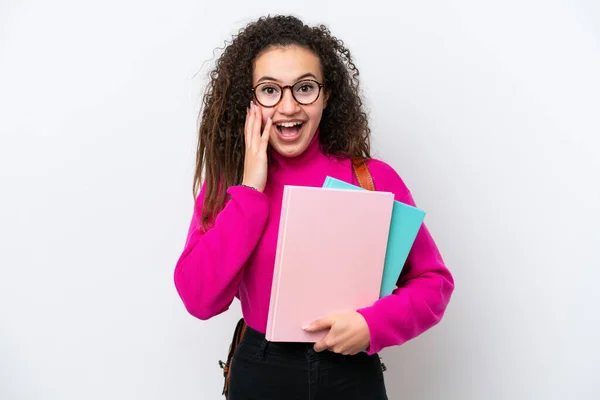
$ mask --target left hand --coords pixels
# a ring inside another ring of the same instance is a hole
[[[315,332],[327,329],[330,329],[327,335],[314,345],[314,350],[318,352],[326,350],[345,355],[354,355],[368,348],[370,343],[370,335],[368,326],[363,316],[357,312],[344,313],[346,314],[335,315],[322,319],[313,322],[303,329],[308,332]]]

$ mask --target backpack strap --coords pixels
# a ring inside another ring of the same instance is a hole
[[[368,167],[366,160],[361,158],[356,158],[352,160],[353,170],[358,183],[362,188],[372,191],[374,191],[375,187],[372,176]]]
[[[238,346],[241,341],[244,334],[247,326],[243,318],[241,318],[238,322],[235,328],[233,336],[229,349],[228,357],[226,362],[220,361],[219,362],[220,367],[223,369],[224,383],[222,394],[228,399],[229,391],[230,368],[233,357]]]

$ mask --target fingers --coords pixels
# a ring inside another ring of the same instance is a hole
[[[314,344],[314,351],[317,352],[321,352],[326,350],[330,347],[324,339]]]
[[[315,332],[324,330],[332,327],[334,322],[332,318],[325,318],[323,319],[316,320],[305,326],[303,326],[303,329],[308,332]],[[314,347],[313,347],[316,352],[321,352],[328,349],[333,346],[331,334],[331,330],[327,335],[319,341],[315,343]]]
[[[272,119],[269,117],[267,120],[263,133],[261,137],[261,150],[266,150],[269,141],[271,128],[272,128]]]
[[[252,100],[249,107],[247,110],[244,132],[246,144],[247,147],[251,147],[256,146],[260,143],[260,133],[261,117],[259,109]]]
[[[253,102],[251,102],[250,106],[247,110],[247,112],[244,130],[247,147],[252,147],[256,150],[258,149],[265,150],[268,144],[272,127],[272,121],[269,116],[261,135],[262,117],[262,113],[260,108]]]
[[[314,332],[323,330],[328,329],[332,327],[335,321],[331,318],[326,318],[317,320],[302,328],[306,331],[310,332]]]
[[[334,336],[330,331],[328,334],[324,336],[321,340],[315,343],[314,347],[313,347],[316,352],[321,352],[327,350],[331,350],[334,346],[335,348],[336,342]]]
[[[261,132],[262,118],[262,114],[260,108],[256,104],[252,103],[254,114],[252,129],[251,133],[253,142],[256,150],[260,146]]]
[[[313,348],[315,352],[321,352],[327,350],[335,353],[347,355],[350,353],[343,343],[339,337],[334,337],[336,336],[330,333],[319,341],[315,343]]]
[[[252,143],[251,131],[250,127],[252,127],[253,126],[254,114],[252,111],[252,101],[247,109],[246,120],[245,119],[244,135],[245,143],[246,147],[250,147]]]
[[[339,337],[330,333],[319,341],[315,343],[313,348],[315,352],[321,352],[327,350],[336,353],[346,355],[353,355],[359,352],[358,351],[354,351],[350,345],[344,340],[340,337]]]

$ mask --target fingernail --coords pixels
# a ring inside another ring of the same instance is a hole
[[[302,326],[303,331],[304,330],[306,330],[310,329],[310,324]]]

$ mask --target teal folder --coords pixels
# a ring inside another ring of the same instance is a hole
[[[390,226],[381,287],[380,293],[380,297],[386,296],[392,293],[396,286],[397,281],[404,266],[415,239],[425,217],[425,212],[418,208],[402,203],[398,201],[394,201]],[[332,177],[328,176],[322,186],[325,188],[361,190],[367,190],[362,188],[337,179]]]

